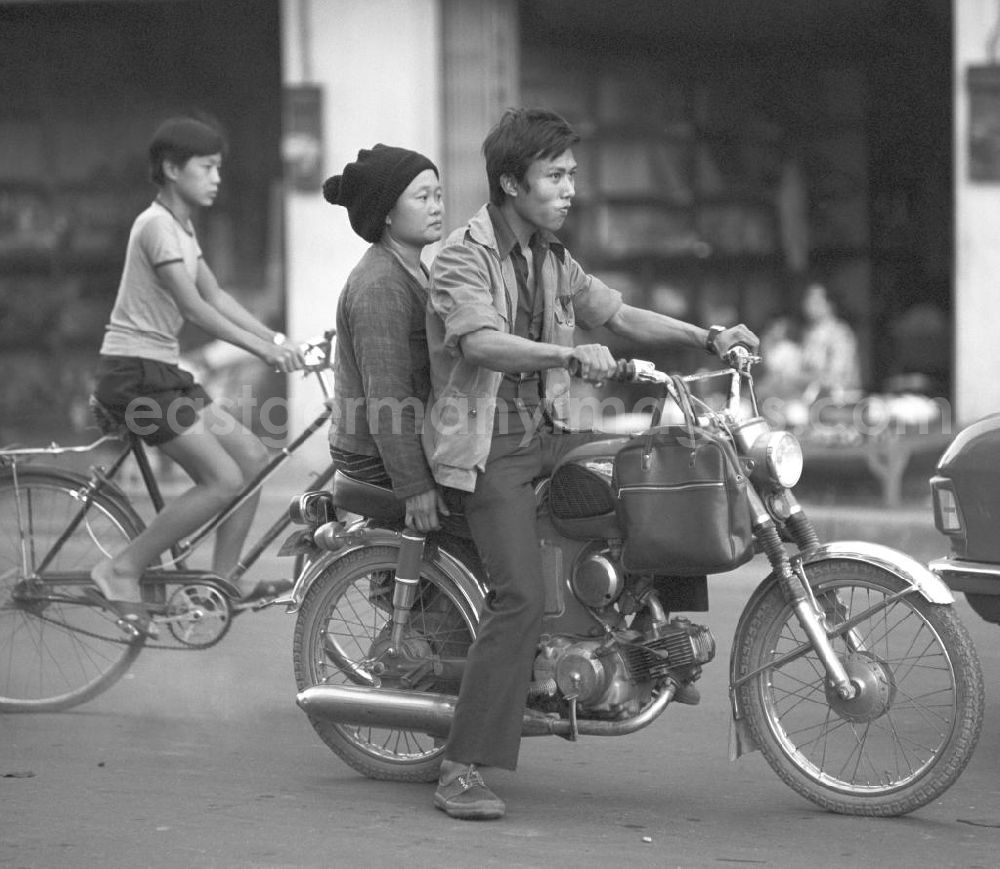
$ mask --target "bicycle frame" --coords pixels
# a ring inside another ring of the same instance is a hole
[[[183,562],[195,550],[250,497],[310,438],[330,420],[332,389],[329,380],[332,331],[320,342],[310,343],[307,358],[311,353],[314,361],[307,365],[305,371],[316,376],[325,401],[325,408],[291,443],[284,447],[219,511],[190,537],[171,548],[171,559],[148,572],[158,580],[183,581],[186,576],[206,577],[203,571],[190,572]],[[133,432],[125,432],[123,445],[108,467],[92,466],[90,480],[79,493],[80,507],[51,547],[31,571],[36,578],[61,583],[90,583],[89,574],[42,574],[84,519],[96,495],[109,487],[128,457],[134,457],[146,492],[156,512],[162,511],[165,502],[143,442]],[[239,596],[235,584],[257,561],[263,553],[292,522],[286,509],[280,516],[243,554],[228,576],[218,577],[231,597]],[[18,484],[18,459],[45,455],[56,456],[73,453],[87,453],[110,441],[121,441],[121,436],[107,434],[90,444],[73,447],[63,447],[56,444],[39,448],[19,448],[0,450],[0,467],[7,465],[11,470],[16,492]],[[312,482],[312,487],[322,487],[332,479],[335,470],[332,462]],[[26,576],[29,571],[28,557],[24,545],[23,521],[19,514],[18,523],[22,537],[22,566]]]

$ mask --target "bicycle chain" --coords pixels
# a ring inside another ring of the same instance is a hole
[[[110,643],[125,645],[131,645],[133,641],[127,641],[122,638],[116,638],[77,627],[38,613],[36,617],[47,622],[61,627],[74,633],[86,636]],[[186,651],[190,652],[203,651],[206,647],[192,647],[181,645],[167,645],[150,642],[147,638],[147,642],[142,645],[144,649],[175,651]]]

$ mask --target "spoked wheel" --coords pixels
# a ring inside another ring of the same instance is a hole
[[[107,689],[126,671],[145,645],[143,637],[132,637],[117,626],[115,615],[83,598],[90,569],[106,556],[118,551],[141,531],[141,522],[127,504],[107,493],[99,493],[39,579],[35,571],[80,511],[83,478],[54,469],[18,469],[16,486],[11,472],[0,473],[0,712],[61,710],[82,703]],[[51,581],[46,577],[51,573],[65,578]]]
[[[740,676],[763,666],[765,670],[739,687],[739,697],[756,740],[770,765],[786,783],[806,798],[830,810],[854,815],[893,816],[913,811],[940,796],[958,778],[970,758],[980,734],[984,706],[983,682],[979,662],[970,638],[951,606],[930,604],[915,591],[893,600],[907,585],[887,570],[859,562],[831,560],[806,567],[806,574],[829,627],[836,633],[832,643],[859,693],[847,701],[825,686],[825,670],[777,586],[765,596],[753,614],[738,647]]]
[[[416,597],[402,645],[402,654],[389,655],[394,574],[399,549],[392,547],[371,547],[348,554],[336,562],[311,585],[300,610],[294,634],[294,665],[299,691],[318,684],[371,685],[458,694],[461,666],[474,637],[477,615],[442,572],[427,563],[423,566]],[[409,730],[335,724],[316,716],[309,717],[321,739],[349,765],[370,778],[403,781],[435,781],[439,771],[444,742],[426,734]]]

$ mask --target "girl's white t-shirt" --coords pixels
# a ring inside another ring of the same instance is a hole
[[[137,217],[131,229],[121,281],[100,351],[102,355],[139,357],[177,364],[179,357],[178,336],[185,320],[170,291],[159,279],[158,267],[174,262],[181,262],[194,281],[202,253],[191,225],[184,226],[159,201],[155,201]]]

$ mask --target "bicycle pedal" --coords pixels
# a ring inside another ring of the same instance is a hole
[[[234,602],[231,606],[234,615],[245,611],[257,612],[273,605],[278,602],[278,595],[267,598],[259,598],[251,601],[241,602]]]
[[[125,619],[121,618],[117,618],[115,621],[115,626],[134,638],[140,636],[140,631],[131,623]]]

